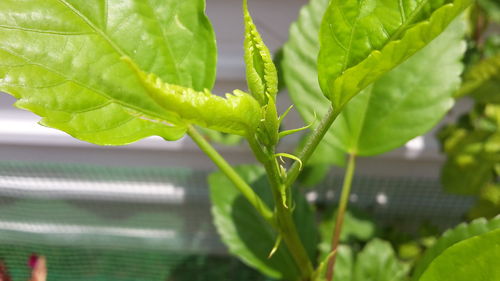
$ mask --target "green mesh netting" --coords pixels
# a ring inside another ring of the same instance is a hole
[[[0,162],[0,257],[7,265],[14,280],[27,280],[28,274],[27,260],[31,253],[38,253],[47,256],[50,280],[255,280],[267,280],[233,258],[229,258],[212,225],[206,180],[207,171],[173,168],[132,168],[93,166],[77,164],[43,164]],[[353,184],[352,206],[366,210],[373,214],[379,223],[396,223],[413,227],[426,219],[444,227],[457,223],[472,202],[470,198],[443,194],[436,179],[402,178],[389,178],[357,176]],[[317,188],[307,191],[310,199],[325,203],[336,201],[335,191],[341,185],[342,177],[330,176]]]

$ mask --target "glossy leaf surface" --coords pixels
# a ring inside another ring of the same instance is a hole
[[[331,101],[335,109],[339,110],[353,97],[384,74],[400,64],[429,43],[443,31],[451,21],[470,5],[471,0],[438,0],[422,1],[412,0],[394,1],[390,0],[378,1],[373,0],[365,1],[345,1],[333,0],[330,4],[324,16],[320,31],[320,43],[321,47],[318,59],[318,69],[320,85],[324,93]]]
[[[228,247],[231,253],[237,256],[248,265],[273,278],[281,278],[289,280],[296,280],[300,275],[298,270],[284,242],[282,242],[275,254],[268,260],[268,256],[273,248],[277,238],[276,232],[256,211],[225,176],[221,172],[212,174],[209,178],[211,200],[213,204],[212,211],[215,225],[224,242]],[[296,201],[296,208],[294,212],[294,219],[298,227],[299,234],[310,256],[315,257],[316,235],[314,223],[314,216],[304,197],[297,193],[294,197]],[[250,183],[256,192],[268,205],[272,206],[272,195],[265,176],[265,172],[262,168],[255,166],[242,166],[235,168],[243,179]]]
[[[439,281],[443,280],[464,281],[487,281],[500,280],[500,268],[499,264],[500,258],[500,228],[493,231],[464,240],[450,247],[434,260],[420,278],[419,281]]]
[[[248,86],[252,95],[258,100],[261,105],[266,105],[268,97],[275,99],[278,89],[278,82],[277,71],[272,58],[270,51],[263,41],[258,31],[248,10],[247,0],[243,0],[243,9],[245,30],[244,51],[244,55],[246,66],[246,74]]]
[[[377,155],[389,151],[402,145],[413,138],[425,133],[437,124],[453,105],[452,95],[458,88],[461,81],[460,77],[463,67],[461,60],[465,50],[465,45],[462,39],[465,32],[465,24],[460,20],[455,22],[442,34],[422,50],[393,70],[384,75],[377,81],[353,99],[332,126],[331,133],[337,138],[339,147],[348,152],[363,156]]]
[[[484,219],[479,219],[475,220],[469,224],[464,223],[451,230],[446,231],[430,249],[426,252],[422,258],[416,265],[412,278],[412,280],[419,280],[420,277],[433,261],[450,247],[459,242],[494,230],[500,229],[500,217],[488,221]]]
[[[201,91],[213,86],[215,74],[216,50],[214,33],[204,11],[206,3],[202,0],[152,0],[148,1],[132,0],[121,1],[101,0],[78,1],[74,0],[24,0],[5,0],[0,2],[0,90],[11,94],[20,100],[15,105],[33,112],[43,117],[41,124],[62,130],[79,139],[99,144],[126,144],[151,135],[158,135],[169,140],[179,139],[185,133],[185,126],[168,113],[151,98],[131,68],[119,58],[128,56],[145,72],[154,73],[165,82]]]
[[[424,133],[435,125],[453,104],[451,96],[460,84],[460,74],[463,67],[460,61],[465,50],[462,38],[464,31],[464,24],[458,20],[429,45],[399,66],[386,74],[356,97],[347,105],[319,146],[320,154],[315,154],[316,157],[332,157],[331,163],[338,163],[338,159],[342,152],[352,152],[364,156],[382,153],[398,147],[413,138]],[[302,10],[299,19],[292,27],[290,33],[290,41],[285,45],[283,66],[285,80],[290,94],[302,117],[308,122],[313,120],[315,111],[319,117],[327,111],[329,101],[322,95],[314,74],[305,75],[314,71],[315,65],[314,57],[318,52],[317,41],[312,35],[319,29],[319,21],[313,16],[326,7],[328,1],[316,0]]]

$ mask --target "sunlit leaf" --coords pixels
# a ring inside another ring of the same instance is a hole
[[[175,115],[175,117],[183,122],[195,124],[204,127],[222,132],[245,136],[253,135],[259,125],[261,118],[261,108],[257,101],[250,95],[237,89],[231,94],[226,94],[225,98],[212,94],[207,90],[199,92],[190,88],[184,87],[163,82],[159,77],[152,73],[148,74],[140,70],[129,58],[124,58],[136,72],[143,86],[148,90],[148,94],[161,106],[168,112]]]
[[[412,0],[394,1],[390,0],[346,1],[332,0],[324,16],[320,31],[320,43],[321,47],[318,59],[318,69],[320,85],[326,97],[330,99],[335,109],[339,110],[353,97],[384,74],[403,62],[438,36],[454,18],[470,5],[471,0],[438,0],[422,1]]]
[[[479,235],[486,233],[493,230],[500,229],[500,217],[488,221],[484,219],[478,219],[468,224],[464,223],[451,230],[446,231],[438,241],[426,252],[421,260],[416,265],[412,278],[413,281],[419,280],[420,277],[433,261],[447,249],[460,241]],[[449,280],[455,280],[454,278]]]
[[[457,94],[458,97],[466,95],[472,95],[473,97],[481,102],[491,102],[500,103],[500,53],[495,56],[483,60],[471,67],[467,73],[466,73],[463,86]]]
[[[243,7],[245,30],[244,55],[246,66],[246,71],[247,81],[251,94],[258,100],[261,105],[266,105],[268,97],[274,99],[278,91],[278,80],[277,71],[273,61],[272,57],[268,48],[263,41],[258,31],[248,10],[247,0],[243,0]]]
[[[175,140],[183,136],[186,130],[185,125],[160,106],[150,97],[134,72],[120,57],[130,57],[144,72],[153,73],[168,83],[201,91],[212,88],[215,77],[216,51],[214,31],[204,13],[205,0],[157,0],[145,1],[137,0],[117,1],[95,0],[82,1],[76,0],[2,0],[0,6],[0,90],[9,93],[19,99],[15,106],[35,112],[42,117],[41,124],[62,130],[77,138],[94,143],[119,145],[126,144],[151,135],[158,135],[169,140]]]
[[[316,118],[320,118],[326,114],[329,106],[329,102],[322,93],[318,83],[317,62],[317,56],[319,52],[319,43],[318,34],[321,22],[321,17],[326,9],[329,1],[327,0],[312,0],[301,9],[299,17],[296,22],[291,25],[290,30],[289,41],[283,46],[283,57],[280,65],[281,65],[286,86],[296,108],[306,123],[311,123]],[[343,165],[345,161],[343,151],[333,146],[332,142],[332,138],[325,137],[313,154],[308,164],[316,164],[321,165],[330,164]],[[314,122],[313,128],[319,124],[319,122]]]
[[[314,154],[315,158],[332,159],[330,163],[338,163],[339,155],[342,161],[343,152],[351,152],[365,156],[382,153],[398,147],[415,137],[428,131],[440,120],[453,104],[451,96],[460,84],[460,75],[463,68],[461,61],[465,48],[462,38],[464,34],[464,23],[458,19],[453,25],[421,51],[391,71],[381,76],[379,80],[352,100],[345,108],[318,148],[321,153]],[[303,118],[308,122],[314,120],[314,111],[319,116],[327,112],[329,101],[322,95],[314,74],[309,75],[315,68],[315,56],[318,52],[318,40],[310,35],[318,31],[319,21],[313,16],[326,7],[328,1],[315,0],[301,11],[300,19],[291,27],[290,40],[284,47],[284,59],[283,63],[284,75],[289,92]]]
[[[500,228],[483,234],[466,239],[451,246],[438,256],[434,260],[418,280],[421,281],[440,281],[444,280],[463,281],[487,281],[500,280],[500,266],[497,265],[500,258]]]

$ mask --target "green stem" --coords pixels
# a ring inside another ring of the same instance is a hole
[[[342,108],[335,110],[331,106],[329,111],[323,118],[321,122],[318,127],[314,130],[313,134],[309,137],[302,151],[297,155],[301,160],[303,165],[305,165],[325,135],[342,109]],[[299,162],[296,160],[290,169],[286,179],[285,186],[288,188],[293,184],[299,175],[301,166]]]
[[[231,181],[245,197],[255,208],[262,216],[267,221],[273,226],[276,226],[273,213],[269,208],[254,191],[239,175],[232,167],[213,147],[194,127],[188,125],[188,129],[187,133],[199,147],[218,167]]]
[[[332,246],[331,250],[336,253],[328,260],[327,275],[327,280],[332,281],[334,274],[334,268],[336,260],[338,246],[340,241],[340,236],[344,219],[346,209],[348,204],[355,168],[355,155],[351,154],[350,153],[349,157],[346,171],[342,188],[342,192],[338,209],[337,214],[336,222],[332,238]]]
[[[272,189],[275,203],[276,217],[280,233],[290,252],[300,272],[302,280],[310,280],[313,273],[313,268],[312,263],[306,251],[300,238],[292,216],[292,211],[291,206],[285,207],[280,191],[284,188],[284,182],[280,175],[278,162],[274,156],[264,163]]]
[[[274,148],[270,151],[264,152],[261,147],[254,138],[247,138],[249,145],[259,161],[264,165],[270,183],[275,205],[277,226],[280,235],[287,246],[300,272],[302,280],[309,280],[313,272],[313,268],[312,264],[300,238],[292,216],[292,210],[284,206],[280,192],[284,187],[284,181],[280,175],[279,169],[279,165],[274,154]]]

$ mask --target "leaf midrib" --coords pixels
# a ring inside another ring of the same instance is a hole
[[[409,26],[413,23],[413,21],[418,15],[424,6],[428,4],[429,0],[423,0],[419,6],[407,17],[405,15],[406,21],[402,21],[402,23],[396,30],[384,43],[380,48],[380,51],[391,42],[396,40],[403,32],[407,30]],[[345,72],[348,67],[348,59],[350,56],[352,48],[352,45],[350,44],[346,51],[346,55],[341,72],[341,73]],[[357,17],[351,28],[350,43],[352,43],[353,36],[356,28],[359,17]],[[362,62],[375,50],[371,50],[367,56],[358,63],[353,65],[348,68],[354,67]],[[342,13],[344,12],[341,9],[338,10]],[[360,7],[365,3],[364,0]],[[436,11],[434,10],[431,14],[432,14]],[[440,9],[441,7],[437,9],[436,10]],[[344,48],[346,47],[340,46]]]

